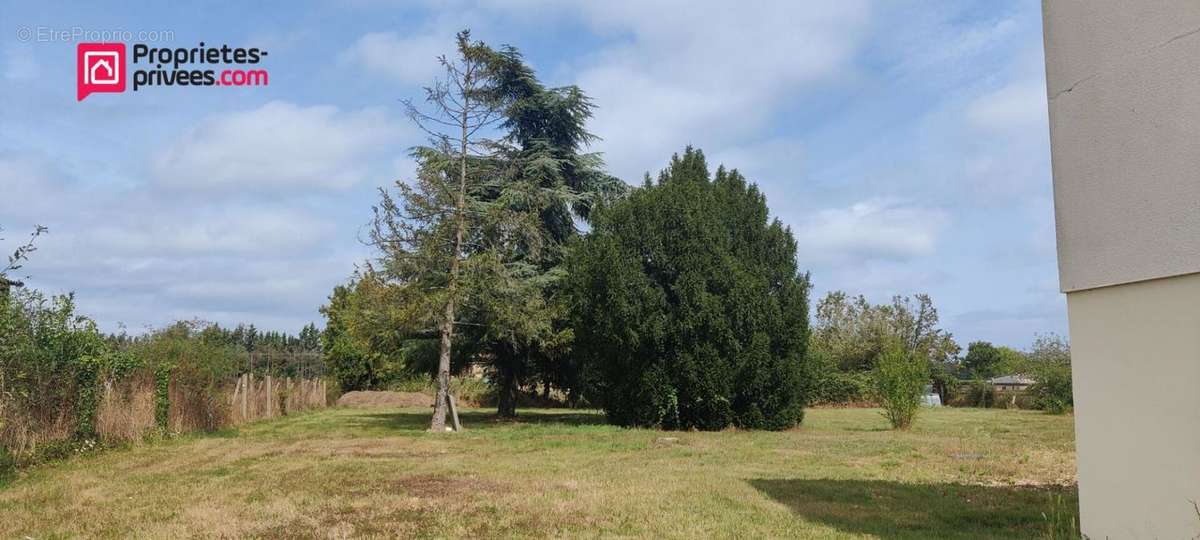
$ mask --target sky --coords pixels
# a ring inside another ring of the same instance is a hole
[[[1040,1],[688,2],[512,0],[464,0],[316,2],[67,4],[0,0],[0,248],[10,252],[37,223],[50,228],[21,274],[30,286],[52,293],[75,292],[79,310],[108,331],[140,332],[186,318],[293,332],[322,318],[317,309],[372,251],[360,242],[379,188],[413,177],[409,148],[425,139],[404,115],[403,99],[417,99],[439,73],[436,56],[451,52],[455,32],[469,27],[477,40],[519,48],[547,85],[578,85],[598,107],[589,127],[611,173],[634,185],[689,144],[704,150],[710,164],[739,169],[765,192],[772,215],[790,226],[799,244],[798,263],[812,274],[814,301],[833,289],[864,295],[873,302],[921,292],[931,294],[945,327],[964,346],[975,339],[1024,348],[1040,333],[1066,334],[1066,301],[1058,289],[1043,58]],[[153,47],[197,47],[200,42],[268,50],[269,85],[253,87],[150,87],[76,100],[77,32],[117,32]]]

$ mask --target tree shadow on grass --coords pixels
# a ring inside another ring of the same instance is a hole
[[[542,425],[559,424],[571,426],[600,425],[606,423],[603,414],[597,412],[568,410],[550,412],[542,411],[519,413],[516,419],[502,419],[493,412],[474,410],[460,411],[459,417],[464,429],[470,430],[517,426],[524,424],[529,425]],[[367,411],[355,416],[351,423],[361,427],[423,432],[429,428],[432,414],[431,410],[426,412],[398,411],[394,412],[378,411]]]
[[[852,534],[868,534],[891,539],[928,538],[1034,538],[1046,534],[1053,522],[1078,523],[1076,487],[998,487],[952,484],[913,484],[875,480],[854,480],[752,479],[749,484],[806,520],[827,525]]]

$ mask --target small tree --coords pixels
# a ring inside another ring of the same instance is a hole
[[[967,353],[963,360],[963,365],[971,371],[977,377],[986,379],[997,375],[1002,363],[1003,358],[1000,350],[988,341],[975,341],[968,345]]]
[[[905,429],[910,426],[918,412],[925,386],[929,379],[929,365],[927,360],[906,351],[903,345],[893,340],[886,343],[876,360],[872,375],[872,380],[875,397],[884,410],[883,414],[894,429]]]
[[[1043,335],[1037,337],[1027,359],[1029,375],[1036,381],[1029,390],[1037,407],[1051,414],[1061,414],[1073,407],[1072,375],[1069,343],[1057,335]]]

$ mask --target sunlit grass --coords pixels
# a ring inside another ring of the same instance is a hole
[[[191,438],[89,456],[35,469],[0,490],[0,536],[285,536],[296,537],[371,536],[386,537],[622,535],[626,536],[735,537],[1030,538],[1048,529],[1046,514],[1076,507],[1071,417],[1002,410],[942,409],[924,411],[910,431],[892,432],[877,411],[865,409],[819,409],[808,411],[804,427],[786,432],[664,432],[604,426],[600,413],[553,410],[524,411],[519,422],[498,422],[488,411],[466,410],[462,417],[469,430],[454,434],[427,434],[428,411],[335,409],[244,426],[235,436]]]

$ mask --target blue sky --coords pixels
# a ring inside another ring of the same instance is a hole
[[[133,332],[190,317],[291,331],[320,318],[316,307],[370,252],[357,241],[379,187],[412,176],[407,150],[422,137],[405,119],[399,99],[420,97],[420,87],[437,75],[436,55],[449,51],[455,31],[468,27],[479,40],[518,47],[548,84],[578,84],[599,106],[591,126],[611,172],[633,184],[689,143],[703,149],[712,163],[738,168],[765,190],[773,214],[791,226],[800,244],[799,264],[812,272],[816,297],[837,288],[882,302],[894,294],[930,293],[946,326],[963,345],[979,338],[1024,348],[1038,332],[1066,332],[1065,299],[1058,293],[1039,2],[853,1],[740,5],[730,2],[567,2],[547,0],[394,2],[362,0],[348,3],[124,3],[112,6],[0,1],[0,221],[7,250],[37,222],[52,230],[24,272],[32,285],[53,292],[76,291],[80,309],[111,331],[121,322]],[[76,29],[172,32],[174,39],[156,45],[193,48],[200,42],[267,49],[270,86],[250,88],[160,87],[75,99],[75,42],[20,40],[20,28]]]

